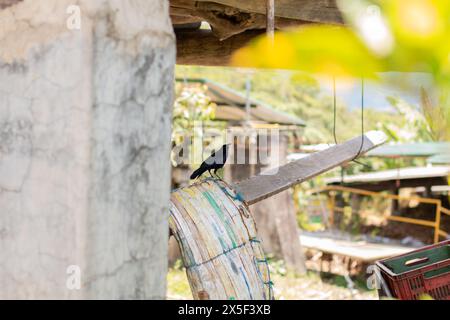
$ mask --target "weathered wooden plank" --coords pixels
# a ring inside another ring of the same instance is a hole
[[[407,253],[415,249],[402,246],[373,243],[369,243],[365,241],[358,241],[358,242],[346,240],[324,237],[326,236],[300,235],[301,242],[304,247],[308,249],[318,250],[326,253],[349,257],[353,259],[370,263],[382,259],[398,255]]]
[[[183,8],[170,7],[169,11],[172,23],[176,27],[181,24],[188,24],[200,22],[202,21],[202,18],[193,13],[192,10],[187,9]],[[194,28],[197,29],[199,28]]]
[[[178,24],[194,22],[194,19],[200,19],[207,22],[211,25],[214,35],[222,40],[251,29],[266,29],[269,36],[271,38],[275,29],[285,29],[294,26],[309,23],[343,24],[341,14],[335,4],[334,0],[288,0],[264,0],[242,1],[227,0],[207,1],[181,0],[170,0],[171,17],[174,24]]]
[[[293,19],[315,22],[319,23],[340,24],[344,23],[341,13],[338,8],[335,0],[275,0],[275,16]],[[266,0],[254,0],[250,1],[234,0],[197,0],[194,2],[214,2],[236,8],[243,11],[266,14]],[[171,1],[171,3],[175,3],[178,1]]]
[[[215,66],[228,66],[233,52],[247,44],[250,40],[259,35],[264,34],[264,30],[251,30],[238,34],[223,41],[221,41],[209,30],[183,31],[185,30],[175,30],[177,42],[177,64]]]
[[[351,160],[358,156],[358,152],[361,147],[360,155],[386,142],[387,138],[385,134],[380,131],[370,131],[363,136],[357,137],[319,152],[314,153],[309,156],[287,164],[278,168],[277,174],[261,174],[242,181],[235,184],[234,188],[241,194],[248,204],[252,204],[262,200],[278,193],[304,181],[308,180],[322,173]]]
[[[210,2],[204,2],[196,3],[195,7],[189,8],[184,2],[177,4],[185,7],[180,7],[170,6],[170,12],[171,18],[174,25],[198,21],[205,21],[210,24],[213,34],[221,41],[248,30],[257,29],[268,29],[272,35],[275,29],[280,30],[311,23],[306,21],[277,17],[273,15],[275,8],[268,3],[268,14],[250,13],[244,12],[232,7]],[[266,0],[270,2],[274,0]]]

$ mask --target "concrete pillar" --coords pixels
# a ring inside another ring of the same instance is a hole
[[[168,0],[25,0],[0,11],[0,299],[19,298],[62,299],[85,298],[165,298],[167,261],[168,207],[170,192],[170,163],[169,159],[175,42],[168,11]]]

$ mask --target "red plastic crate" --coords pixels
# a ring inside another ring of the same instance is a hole
[[[380,290],[380,296],[386,296],[386,292],[389,291],[394,298],[405,300],[418,300],[423,294],[427,294],[437,300],[450,300],[450,239],[440,243],[422,248],[402,255],[376,262],[387,288]]]

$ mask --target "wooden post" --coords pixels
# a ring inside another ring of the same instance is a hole
[[[334,224],[334,220],[335,202],[335,193],[334,191],[330,191],[329,206],[330,213],[329,220],[330,229],[333,228]]]
[[[267,18],[266,32],[267,36],[273,41],[274,36],[275,22],[275,9],[274,0],[266,0],[266,20]]]
[[[441,204],[440,202],[436,204],[436,213],[435,226],[434,239],[434,243],[440,242],[439,241],[440,229],[441,211]]]
[[[251,207],[251,211],[255,218],[258,228],[259,235],[263,241],[263,247],[266,252],[274,255],[275,257],[283,260],[287,269],[291,272],[297,274],[304,274],[306,271],[305,261],[300,241],[300,236],[296,216],[296,212],[293,197],[290,190],[286,190],[278,194],[255,204]],[[288,143],[287,137],[282,135],[276,145],[272,145],[273,150],[270,152],[278,152],[279,162],[265,165],[258,164],[258,172],[266,168],[275,166],[286,163]]]

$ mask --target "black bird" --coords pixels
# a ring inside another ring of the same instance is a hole
[[[190,177],[190,179],[195,179],[199,177],[204,173],[208,171],[212,177],[211,172],[212,169],[215,175],[217,171],[217,170],[223,167],[227,159],[228,153],[228,151],[230,144],[225,144],[217,151],[212,153],[210,157],[203,162],[198,169],[194,171]]]

